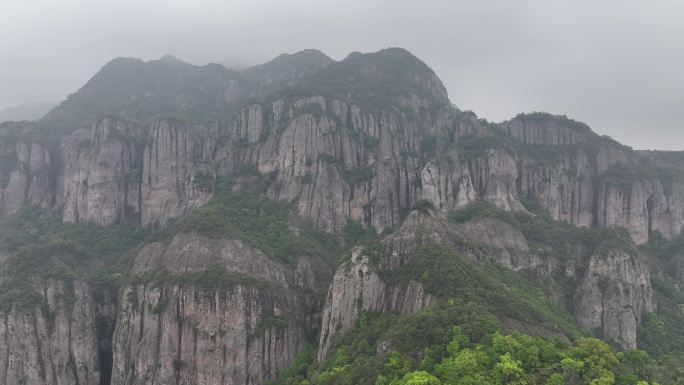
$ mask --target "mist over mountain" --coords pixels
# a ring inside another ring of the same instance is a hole
[[[570,117],[540,112],[523,112],[497,124],[454,106],[440,77],[428,64],[406,49],[394,47],[370,53],[354,52],[337,61],[314,49],[281,55],[266,63],[236,71],[214,63],[197,67],[168,54],[155,61],[116,57],[65,100],[36,121],[10,121],[0,124],[0,353],[0,378],[7,384],[86,384],[91,385],[218,384],[676,384],[683,381],[684,311],[684,156],[681,152],[639,151],[593,131],[588,125]]]
[[[0,109],[0,120],[1,122],[13,120],[14,121],[29,120],[37,120],[41,118],[57,104],[55,103],[32,103],[15,106]]]

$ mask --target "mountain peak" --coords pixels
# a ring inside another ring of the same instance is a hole
[[[185,62],[170,54],[165,54],[159,59],[157,60],[160,62],[170,64],[187,64]]]
[[[409,98],[414,95],[431,100],[433,104],[448,104],[447,92],[441,81],[430,67],[408,51],[402,48],[388,48],[372,53],[365,53],[353,52],[344,59],[327,67],[310,79],[309,83],[314,84],[321,88],[333,90],[339,93],[354,96],[390,99],[395,100]]]
[[[253,74],[261,74],[268,71],[274,71],[286,69],[295,70],[299,68],[322,68],[335,62],[333,60],[322,52],[316,49],[306,49],[293,53],[283,53],[266,63],[247,68],[243,72],[248,75]]]

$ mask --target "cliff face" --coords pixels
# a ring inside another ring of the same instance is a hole
[[[586,125],[566,118],[537,113],[522,115],[498,125],[482,122],[471,113],[457,111],[450,106],[442,83],[426,65],[403,50],[392,49],[373,54],[355,54],[336,64],[314,51],[283,57],[245,72],[243,81],[260,89],[254,95],[270,94],[259,101],[236,109],[224,130],[215,125],[201,126],[163,119],[141,127],[108,118],[98,123],[88,132],[79,131],[62,137],[60,150],[53,151],[21,134],[32,130],[13,127],[15,134],[5,136],[2,147],[7,161],[2,170],[1,214],[10,214],[27,202],[61,210],[65,221],[91,221],[104,224],[114,223],[127,215],[139,216],[143,227],[160,226],[209,200],[217,177],[230,177],[252,169],[275,180],[268,193],[271,198],[294,203],[301,217],[325,231],[340,231],[350,219],[379,231],[398,227],[407,211],[420,199],[429,199],[441,212],[452,212],[475,200],[483,200],[509,211],[525,211],[524,203],[535,202],[557,219],[580,226],[625,227],[638,245],[647,241],[654,230],[668,238],[680,233],[684,227],[684,180],[670,178],[680,164],[656,153],[639,153],[593,133]],[[184,67],[170,59],[154,65]],[[372,92],[376,88],[389,88],[384,96]],[[286,93],[280,89],[293,83],[296,87]]]
[[[58,280],[49,280],[31,285],[44,305],[32,311],[13,310],[0,312],[2,319],[0,326],[0,378],[5,385],[30,384],[34,385],[51,384],[67,385],[72,384],[101,385],[101,370],[98,351],[98,337],[96,328],[98,311],[91,288],[86,284],[78,281],[68,285]]]
[[[136,126],[111,119],[105,119],[94,125],[90,131],[79,131],[63,139],[60,150],[61,154],[61,170],[56,204],[61,207],[62,217],[65,222],[77,222],[84,221],[107,225],[112,224],[124,217],[127,212],[136,212],[140,208],[137,194],[128,192],[137,188],[137,182],[132,178],[138,155],[136,151],[135,140],[140,131]]]
[[[217,141],[217,127],[206,128],[202,126],[190,127],[169,121],[161,121],[153,124],[150,128],[142,162],[141,201],[141,222],[144,227],[152,227],[166,224],[168,219],[179,217],[190,208],[203,205],[210,199],[215,179],[214,171],[211,165]]]
[[[639,254],[633,250],[621,250],[611,249],[591,256],[587,273],[577,290],[575,297],[575,310],[578,323],[585,328],[592,330],[600,330],[604,337],[617,343],[625,349],[637,349],[636,341],[637,327],[643,314],[655,310],[649,272]]]
[[[172,382],[182,384],[259,384],[278,375],[294,358],[302,347],[310,330],[316,328],[319,321],[319,291],[331,274],[320,261],[304,256],[299,257],[296,266],[289,268],[273,262],[261,252],[233,239],[214,240],[191,234],[178,234],[167,244],[160,242],[149,244],[138,253],[133,270],[137,274],[154,273],[163,270],[171,279],[134,282],[123,290],[113,345],[114,353],[112,384],[151,384]],[[191,278],[199,273],[203,279]]]
[[[380,242],[380,253],[372,264],[368,252],[361,249],[352,252],[351,259],[339,267],[332,281],[324,309],[319,348],[319,360],[326,357],[334,335],[353,327],[361,310],[385,312],[408,313],[419,311],[438,300],[438,296],[427,292],[421,283],[413,280],[390,283],[383,281],[382,276],[408,265],[422,246],[438,243],[481,263],[492,260],[515,271],[524,272],[552,281],[559,277],[572,281],[574,288],[574,315],[581,326],[591,330],[596,330],[605,338],[627,349],[636,349],[637,327],[643,314],[655,311],[649,270],[641,253],[634,247],[627,249],[603,244],[592,250],[586,250],[584,244],[569,245],[570,250],[578,250],[563,258],[540,250],[532,250],[524,234],[514,226],[499,219],[487,217],[476,217],[462,224],[449,223],[441,214],[413,211],[399,229]]]
[[[301,217],[318,227],[330,231],[340,231],[348,220],[360,221],[380,230],[397,226],[404,212],[412,206],[420,189],[419,179],[419,159],[407,153],[420,147],[425,139],[418,133],[432,128],[432,116],[424,116],[422,120],[406,123],[400,113],[391,110],[380,113],[365,113],[354,104],[317,96],[276,101],[267,105],[252,105],[238,116],[228,143],[220,153],[221,171],[231,173],[247,166],[255,168],[259,173],[274,175],[275,182],[269,190],[269,197],[290,202],[296,206]]]
[[[2,157],[0,164],[0,215],[9,215],[14,213],[25,204],[32,204],[50,208],[54,203],[54,192],[52,188],[54,177],[52,170],[53,165],[49,149],[39,141],[34,139],[31,133],[33,127],[29,125],[8,123],[1,125],[0,150]]]
[[[261,384],[281,373],[320,326],[319,359],[329,352],[334,334],[352,327],[361,311],[412,313],[442,300],[415,277],[400,282],[386,278],[408,266],[421,248],[437,244],[484,266],[491,261],[557,285],[559,277],[570,282],[573,314],[578,323],[629,349],[636,347],[636,328],[643,314],[655,310],[649,268],[639,250],[626,239],[627,248],[608,244],[591,248],[579,240],[568,241],[569,255],[551,252],[556,245],[541,244],[514,221],[483,215],[456,224],[446,217],[478,201],[515,215],[544,211],[556,220],[593,228],[625,227],[636,245],[646,243],[656,231],[670,239],[684,230],[684,180],[677,171],[684,162],[660,153],[639,153],[593,133],[586,125],[561,117],[544,114],[521,115],[502,124],[490,124],[451,106],[441,81],[424,63],[399,48],[372,54],[353,54],[338,63],[315,51],[283,56],[267,64],[238,73],[218,66],[194,67],[169,57],[148,63],[120,58],[40,123],[6,123],[0,126],[0,216],[7,217],[29,203],[58,212],[63,222],[90,222],[107,226],[128,219],[147,229],[162,228],[210,201],[224,180],[234,181],[234,191],[253,191],[256,179],[269,198],[291,204],[299,217],[314,227],[340,237],[355,224],[388,235],[380,237],[377,253],[357,247],[334,274],[317,256],[292,255],[293,265],[280,263],[239,237],[222,233],[213,238],[184,231],[167,240],[149,243],[136,252],[128,281],[114,298],[97,298],[86,282],[44,279],[31,284],[42,300],[36,310],[6,309],[0,314],[0,378],[8,384],[192,384]],[[125,71],[136,73],[142,68],[163,72],[121,88],[112,81]],[[155,116],[183,114],[189,122]],[[102,119],[102,110],[117,116]],[[681,281],[684,261],[677,266]],[[85,120],[95,124],[79,130]],[[74,117],[82,106],[88,112]],[[197,120],[219,123],[197,125]]]

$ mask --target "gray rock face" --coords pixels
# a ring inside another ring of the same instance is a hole
[[[524,235],[509,223],[493,218],[476,218],[461,225],[448,223],[442,214],[433,213],[424,214],[414,211],[407,218],[400,229],[383,240],[379,261],[374,265],[357,249],[352,254],[351,260],[339,267],[332,281],[324,309],[319,346],[319,360],[326,357],[334,334],[348,329],[354,325],[360,310],[407,313],[419,311],[437,299],[426,293],[418,282],[410,281],[393,286],[384,283],[377,273],[377,269],[395,269],[405,265],[419,247],[432,243],[442,244],[478,261],[491,259],[516,271],[526,271],[547,280],[557,275],[563,275],[576,282],[576,287],[574,312],[580,326],[597,331],[605,338],[627,349],[636,349],[636,330],[643,314],[654,311],[653,296],[649,270],[636,248],[630,251],[602,246],[586,257],[581,245],[570,245],[577,253],[572,254],[569,260],[561,260],[557,256],[531,250]]]
[[[445,126],[444,122],[436,122],[432,116],[423,114],[414,122],[407,122],[402,114],[391,110],[378,113],[365,113],[356,105],[337,100],[328,100],[320,96],[280,100],[266,105],[252,105],[239,114],[227,144],[219,153],[219,174],[229,174],[249,166],[266,175],[274,175],[275,181],[268,194],[275,199],[293,202],[301,216],[319,228],[331,231],[341,230],[349,219],[359,221],[378,230],[394,227],[400,223],[402,214],[413,205],[420,190],[420,162],[416,151],[425,137],[419,133],[435,131],[437,125]]]
[[[97,309],[91,289],[84,282],[74,282],[72,287],[67,287],[63,282],[51,280],[33,285],[37,293],[41,293],[47,306],[42,310],[38,309],[28,312],[14,310],[7,312],[0,312],[0,347],[0,381],[7,385],[69,385],[74,384],[99,385],[101,380],[98,358],[98,343],[96,331],[96,321]],[[72,298],[68,303],[64,298]],[[45,314],[43,310],[48,310],[50,314]]]
[[[535,113],[531,114],[522,114],[511,120],[504,123],[502,128],[510,135],[522,142],[531,144],[553,146],[561,146],[579,144],[588,142],[594,134],[591,131],[588,126],[565,117],[553,116],[546,114]]]
[[[137,194],[129,194],[129,189],[137,189],[137,181],[132,179],[137,157],[135,144],[135,140],[139,130],[136,126],[109,119],[105,119],[92,126],[91,131],[78,131],[63,140],[61,146],[62,171],[59,180],[57,205],[61,207],[62,217],[65,222],[77,222],[84,221],[107,225],[114,223],[123,217],[127,211],[134,212],[139,211],[139,203]]]
[[[9,137],[0,138],[0,152],[2,156],[0,163],[0,215],[9,215],[14,213],[25,204],[31,204],[43,207],[51,207],[54,203],[54,192],[52,188],[53,180],[51,155],[47,147],[39,142],[33,140],[28,133],[22,138],[14,138],[10,137],[28,131],[22,127],[3,127]]]
[[[143,156],[141,191],[141,222],[144,227],[153,227],[166,224],[169,219],[179,217],[191,208],[205,204],[212,196],[215,177],[211,162],[215,151],[218,131],[216,127],[208,128],[201,126],[187,127],[183,124],[170,121],[161,121],[153,124],[150,128]]]
[[[414,211],[407,218],[399,230],[382,241],[381,256],[374,266],[358,247],[352,251],[351,259],[340,266],[334,276],[330,286],[324,308],[319,345],[318,360],[325,358],[329,351],[335,333],[343,332],[353,326],[360,310],[369,310],[383,312],[411,313],[421,310],[433,303],[437,298],[425,292],[421,284],[415,281],[403,282],[398,285],[390,285],[382,281],[377,272],[378,269],[395,269],[405,264],[420,247],[432,243],[442,243],[457,249],[463,236],[461,232],[448,224],[445,217],[439,214],[425,215]]]
[[[642,314],[654,311],[654,303],[649,271],[638,253],[622,250],[609,250],[605,252],[596,254],[591,257],[587,274],[583,279],[575,295],[575,310],[578,324],[591,330],[600,330],[604,338],[614,341],[625,349],[635,349],[637,345],[636,337],[638,325],[641,319]]]
[[[422,198],[431,202],[440,211],[444,213],[452,212],[464,207],[469,203],[478,200],[478,191],[473,184],[473,180],[470,174],[470,168],[460,162],[457,152],[453,151],[446,156],[435,160],[429,161],[421,171],[422,191]]]
[[[351,260],[336,272],[330,287],[323,314],[318,356],[319,361],[324,359],[329,351],[334,334],[350,329],[355,323],[360,310],[369,310],[383,312],[408,313],[419,311],[434,302],[434,298],[426,293],[420,283],[412,281],[400,286],[393,286],[385,284],[379,277],[369,262],[368,257],[360,254],[360,250],[355,250],[352,254]]]
[[[320,320],[317,292],[329,279],[330,273],[320,260],[301,256],[295,268],[287,268],[271,261],[261,252],[232,239],[214,240],[191,234],[179,234],[167,244],[160,242],[149,244],[141,250],[135,262],[134,271],[138,273],[163,269],[178,274],[198,273],[211,268],[220,267],[234,274],[234,282],[222,281],[216,288],[207,283],[179,282],[165,282],[157,286],[148,283],[132,284],[125,288],[119,308],[113,345],[114,357],[112,384],[155,384],[159,383],[198,384],[260,384],[276,376],[291,362],[302,347],[308,331]],[[311,295],[304,294],[295,287],[305,287]]]

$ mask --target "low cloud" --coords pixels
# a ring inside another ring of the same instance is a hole
[[[466,1],[427,0],[419,2],[380,0],[315,1],[293,0],[206,0],[202,1],[160,0],[61,0],[4,0],[0,21],[0,107],[28,102],[61,100],[84,84],[103,64],[117,56],[129,56],[150,59],[169,53],[195,64],[216,62],[235,67],[265,62],[280,53],[316,47],[338,60],[355,50],[369,52],[390,46],[401,46],[413,52],[431,66],[443,80],[454,103],[492,121],[501,121],[523,111],[546,111],[566,115],[589,123],[597,132],[611,136],[636,148],[684,149],[684,70],[684,25],[681,21],[684,3],[674,0],[538,1],[534,0]]]

